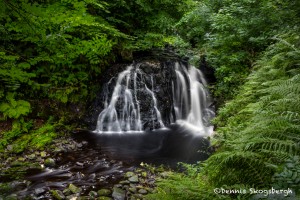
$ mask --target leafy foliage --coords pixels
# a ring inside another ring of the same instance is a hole
[[[220,105],[234,96],[245,81],[256,61],[260,55],[269,45],[273,43],[272,37],[280,32],[298,25],[299,21],[299,3],[294,1],[260,0],[242,0],[234,1],[230,0],[218,1],[214,1],[202,0],[195,3],[192,10],[186,13],[176,26],[176,30],[183,39],[189,42],[194,49],[194,54],[201,56],[205,56],[207,61],[215,70],[217,82],[213,89],[214,94],[218,99]]]
[[[213,143],[219,149],[209,159],[204,162],[200,171],[197,177],[186,177],[186,181],[177,180],[183,185],[187,182],[208,185],[212,187],[247,188],[264,188],[269,189],[273,186],[279,189],[290,187],[294,192],[298,190],[298,171],[297,173],[300,149],[299,147],[300,141],[299,132],[300,134],[300,98],[300,75],[300,70],[299,66],[300,60],[300,38],[296,29],[274,37],[276,43],[269,46],[263,55],[257,62],[252,72],[236,97],[219,110],[215,123],[218,127]],[[182,186],[172,186],[173,179],[171,178],[163,181],[160,185],[165,193],[161,192],[161,196],[171,197],[175,190]],[[202,194],[198,188],[198,199],[207,199],[206,195],[213,195],[213,189],[208,190],[208,193]],[[227,195],[228,198],[236,199],[237,197]],[[246,195],[238,198],[250,199]]]
[[[0,4],[0,108],[0,122],[5,121],[22,124],[34,123],[39,120],[46,121],[50,115],[54,115],[56,120],[65,119],[68,112],[64,110],[76,103],[84,104],[91,99],[95,89],[101,87],[97,81],[104,69],[117,59],[131,59],[132,51],[148,49],[154,47],[162,47],[167,43],[173,43],[177,38],[171,33],[173,25],[183,14],[189,6],[190,0],[180,2],[172,0],[156,1],[151,2],[142,0],[128,1],[70,0],[33,1],[29,0],[2,0]],[[24,141],[31,142],[31,134],[35,135],[34,128],[27,131],[22,129],[12,128],[12,130],[1,134],[0,142],[2,150],[5,145],[16,140],[26,146]],[[49,129],[43,133],[44,138],[40,140],[41,144],[47,143],[48,139],[46,139],[49,130],[49,139],[53,137]],[[49,112],[44,112],[44,107],[49,107]],[[38,141],[32,146],[38,146]]]

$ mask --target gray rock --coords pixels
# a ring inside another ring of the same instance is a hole
[[[32,160],[36,158],[36,155],[35,154],[31,154],[26,157],[31,160]]]
[[[44,163],[45,166],[48,167],[55,167],[56,164],[54,159],[50,158],[47,158]]]
[[[76,161],[76,165],[81,166],[81,168],[84,164],[85,163],[77,162]]]
[[[77,200],[77,199],[79,195],[80,194],[74,194],[67,196],[66,199],[69,200]]]
[[[71,190],[68,188],[67,188],[63,190],[64,195],[68,196],[72,194]]]
[[[18,199],[16,194],[12,194],[4,198],[6,200],[17,200]]]
[[[139,189],[138,192],[139,193],[144,195],[148,193],[147,190],[143,189]]]
[[[81,188],[77,187],[73,184],[70,184],[68,188],[69,190],[70,188],[70,190],[73,194],[80,193],[81,192]]]
[[[123,185],[129,185],[131,183],[127,180],[122,181],[118,182]]]
[[[97,192],[95,191],[90,191],[89,194],[89,196],[94,198],[98,196]]]
[[[135,187],[131,187],[127,190],[130,191],[132,193],[136,193],[137,191],[137,190]]]
[[[129,171],[127,173],[126,171],[125,177],[127,177],[128,178],[133,176],[135,174],[133,172]]]
[[[43,152],[40,152],[40,156],[43,158],[47,156],[47,153],[45,151],[41,151]]]
[[[97,194],[100,196],[108,196],[112,193],[111,190],[107,189],[102,189],[98,190]]]
[[[112,197],[116,200],[124,200],[125,198],[125,191],[120,188],[114,187],[113,190]]]
[[[39,195],[38,196],[46,192],[46,190],[42,188],[38,188],[34,190],[35,195]]]
[[[58,200],[62,200],[66,198],[65,197],[63,193],[59,190],[50,190],[51,193],[54,198],[54,199]]]
[[[131,183],[137,183],[139,180],[137,175],[134,175],[128,179]]]
[[[100,200],[112,200],[112,198],[104,196],[101,196],[96,199]]]

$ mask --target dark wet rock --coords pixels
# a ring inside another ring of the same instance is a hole
[[[112,198],[105,196],[101,196],[96,199],[98,200],[112,200]]]
[[[43,152],[40,152],[40,156],[43,158],[47,156],[47,153],[45,151],[41,151]]]
[[[123,185],[129,185],[130,183],[130,181],[125,180],[123,181],[118,182]]]
[[[46,191],[46,190],[42,188],[38,188],[34,190],[34,194],[38,196],[39,196],[45,193]]]
[[[132,193],[136,193],[137,191],[136,187],[134,186],[129,188],[128,187],[128,191],[130,191]]]
[[[90,197],[88,196],[81,196],[76,199],[77,200],[90,200]]]
[[[131,183],[135,183],[139,182],[138,175],[134,175],[128,179]]]
[[[77,199],[79,195],[77,194],[72,194],[74,195],[70,195],[65,198],[68,200],[77,200]]]
[[[69,190],[70,188],[70,191],[74,194],[79,193],[83,190],[82,189],[78,187],[73,184],[70,184],[68,188]]]
[[[26,159],[27,158],[21,157],[20,158],[19,156],[18,161],[24,162]]]
[[[128,178],[133,176],[134,174],[134,172],[128,171],[127,173],[126,171],[125,177],[129,177]]]
[[[99,191],[97,192],[99,196],[107,196],[111,195],[112,191],[111,193],[111,190],[107,189],[99,189],[101,190],[97,190]]]
[[[48,167],[55,167],[56,164],[54,159],[50,158],[47,158],[44,163],[45,166]]]
[[[148,191],[144,189],[139,189],[138,192],[139,193],[144,195],[148,193]]]
[[[68,188],[67,188],[63,190],[63,194],[67,196],[71,195],[72,193],[72,191]]]
[[[81,166],[81,168],[84,164],[85,163],[77,162],[76,161],[76,165]]]
[[[54,199],[58,200],[62,200],[66,198],[65,197],[63,193],[59,190],[52,190],[50,191],[52,195],[54,198]]]
[[[143,199],[145,197],[141,194],[133,194],[133,197],[137,199]]]
[[[77,147],[78,148],[82,148],[83,146],[83,144],[81,143],[76,143]]]
[[[17,195],[16,194],[12,194],[6,197],[5,196],[5,200],[18,200]]]
[[[27,156],[28,159],[33,160],[37,157],[36,156],[35,154],[31,154]]]
[[[114,187],[113,190],[112,197],[116,200],[124,200],[126,195],[125,196],[125,191],[123,189],[116,187]]]
[[[90,191],[89,194],[89,196],[94,198],[98,196],[98,193],[95,191]]]
[[[146,178],[148,174],[147,173],[147,172],[143,171],[141,174],[141,176],[145,178],[145,176]]]

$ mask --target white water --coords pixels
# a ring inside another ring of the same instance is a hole
[[[209,125],[210,119],[214,117],[214,111],[210,107],[212,103],[210,96],[207,89],[207,84],[201,71],[195,68],[196,67],[189,67],[188,71],[184,66],[177,62],[175,68],[176,74],[176,81],[173,87],[174,94],[173,97],[174,107],[176,115],[176,123],[177,123],[201,135],[206,136],[211,136],[213,132],[213,126]]]
[[[155,95],[146,85],[142,80],[145,74],[139,68],[139,66],[133,67],[135,66],[129,65],[127,69],[119,74],[110,102],[108,104],[108,98],[106,98],[105,107],[103,111],[99,115],[97,123],[96,132],[103,133],[120,132],[143,132],[142,127],[140,115],[140,103],[137,94],[137,90],[145,90],[151,95],[153,104],[153,115],[156,115],[161,127],[165,127],[161,119],[161,115],[157,107],[157,101]],[[118,115],[116,107],[117,101],[123,102],[121,114]],[[133,82],[133,89],[132,87],[130,83]]]
[[[119,74],[112,95],[110,99],[106,98],[105,107],[103,111],[99,115],[97,125],[95,132],[102,133],[107,133],[116,132],[120,133],[125,132],[143,132],[141,116],[140,103],[138,91],[146,91],[151,98],[151,104],[148,109],[151,110],[151,119],[156,119],[159,124],[160,128],[165,127],[161,114],[158,108],[159,107],[154,89],[153,80],[153,75],[144,73],[138,66],[129,65],[127,69]],[[213,132],[213,127],[208,123],[214,116],[214,111],[210,107],[212,103],[210,96],[207,89],[207,84],[200,70],[193,67],[188,68],[184,65],[178,62],[177,61],[173,67],[175,73],[176,79],[172,81],[173,107],[175,116],[170,112],[170,118],[172,123],[176,123],[188,129],[197,134],[204,136],[211,136]],[[144,81],[144,77],[150,77],[151,81],[151,88],[148,88]],[[151,128],[155,130],[154,120],[152,122]]]

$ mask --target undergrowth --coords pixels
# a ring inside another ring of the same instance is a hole
[[[276,42],[268,48],[255,67],[237,96],[220,110],[214,124],[218,126],[213,142],[218,149],[212,156],[201,165],[200,172],[195,175],[175,173],[166,179],[162,180],[158,183],[159,193],[153,196],[157,199],[250,199],[249,193],[238,195],[226,194],[216,195],[213,188],[245,189],[249,191],[249,188],[266,189],[286,189],[290,188],[293,192],[287,199],[296,199],[295,194],[299,195],[300,174],[297,170],[299,165],[300,141],[300,58],[300,38],[298,34],[291,32],[273,38]],[[260,199],[259,195],[253,195],[252,199]],[[268,199],[280,197],[269,196]]]

